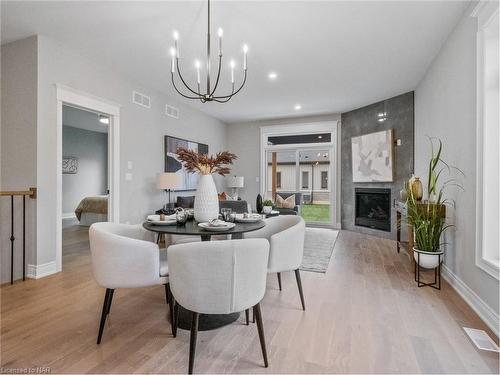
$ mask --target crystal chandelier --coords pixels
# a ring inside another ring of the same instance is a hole
[[[201,64],[199,60],[194,61],[197,73],[197,90],[192,89],[186,82],[181,73],[179,66],[179,61],[180,57],[179,50],[179,36],[178,32],[174,31],[174,47],[170,49],[171,57],[171,78],[174,89],[182,96],[189,99],[199,100],[203,103],[214,101],[221,103],[227,102],[242,89],[246,82],[247,76],[247,53],[248,49],[247,45],[243,45],[243,68],[244,76],[240,87],[235,91],[235,75],[234,73],[235,63],[234,59],[230,61],[231,75],[231,83],[232,89],[230,94],[224,95],[215,94],[219,83],[222,63],[222,39],[223,31],[220,27],[218,30],[218,62],[217,75],[213,89],[211,86],[211,51],[210,28],[210,0],[208,0],[208,18],[206,72],[207,70],[206,83],[206,89],[205,93],[201,93],[201,87],[200,70]],[[186,95],[180,91],[176,85],[174,76],[176,71],[179,79],[183,85],[189,91]]]

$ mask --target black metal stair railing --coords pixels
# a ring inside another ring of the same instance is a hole
[[[14,280],[14,255],[15,231],[14,222],[15,224],[14,215],[14,197],[18,196],[22,196],[22,211],[23,209],[22,218],[22,234],[23,264],[23,281],[25,280],[26,274],[26,196],[32,199],[36,199],[36,188],[31,187],[28,191],[4,191],[0,192],[0,196],[10,196],[11,220],[11,231],[10,240],[11,244],[10,248],[11,252],[10,283],[13,284]]]

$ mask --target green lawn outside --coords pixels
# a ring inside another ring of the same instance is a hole
[[[301,204],[301,215],[306,222],[330,222],[330,205],[326,204]]]

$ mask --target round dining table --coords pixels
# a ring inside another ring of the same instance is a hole
[[[212,236],[231,235],[231,239],[242,239],[244,233],[254,231],[263,228],[265,224],[264,220],[251,223],[235,223],[234,227],[230,229],[218,231],[209,231],[198,226],[198,223],[194,220],[188,220],[186,224],[181,226],[175,225],[157,225],[148,221],[144,222],[143,226],[146,230],[154,232],[158,234],[158,238],[163,234],[194,236],[200,236],[201,241],[210,241]],[[199,319],[199,330],[203,331],[215,329],[232,323],[239,318],[240,313],[233,313],[231,314],[200,314]],[[191,330],[191,313],[179,305],[178,314],[177,327],[182,329]]]

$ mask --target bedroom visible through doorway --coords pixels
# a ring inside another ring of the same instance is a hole
[[[108,198],[109,194],[108,153],[110,116],[96,112],[82,109],[67,105],[63,105],[62,112],[62,231],[62,240],[63,256],[79,251],[80,245],[88,241],[88,227],[95,222],[108,221]]]

